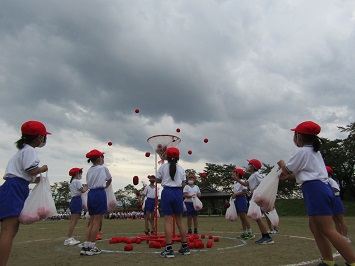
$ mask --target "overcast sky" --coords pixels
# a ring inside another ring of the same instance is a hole
[[[73,167],[84,167],[84,175],[90,166],[86,161],[85,154],[95,148],[106,152],[106,163],[113,176],[114,190],[130,185],[135,174],[145,181],[148,174],[154,174],[154,156],[145,157],[145,152],[155,153],[147,141],[150,136],[160,134],[173,134],[180,137],[181,166],[202,172],[206,163],[246,165],[246,159],[256,158],[272,166],[280,159],[287,160],[295,149],[290,129],[305,120],[313,120],[323,127],[320,136],[331,139],[347,137],[336,128],[355,122],[355,1],[307,0],[264,1],[180,0],[129,1],[115,0],[37,1],[1,0],[0,5],[0,122],[2,136],[0,138],[0,170],[4,172],[9,158],[17,151],[14,144],[20,137],[20,127],[26,120],[40,120],[52,132],[45,147],[37,150],[42,164],[48,164],[51,183],[69,180],[68,171]]]

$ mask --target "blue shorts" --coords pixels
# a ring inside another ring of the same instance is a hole
[[[146,213],[147,212],[153,213],[155,209],[155,198],[146,198],[145,202],[144,213],[145,215]]]
[[[187,211],[186,209],[186,215],[189,216],[198,216],[199,212],[194,209],[193,202],[185,202],[186,207]]]
[[[20,214],[24,206],[24,203],[29,194],[29,182],[21,178],[15,177],[7,178],[6,180],[0,188],[0,221],[6,218],[11,217],[18,217]]]
[[[235,206],[237,211],[237,213],[242,212],[243,212],[247,213],[248,209],[248,203],[246,197],[247,196],[237,196],[234,201]]]
[[[335,196],[333,191],[330,185],[323,182],[319,180],[314,180],[310,181],[307,181],[302,184],[302,188],[303,196],[307,211],[308,216],[321,215],[333,215],[334,209],[334,204]]]
[[[341,199],[340,196],[335,196],[334,208],[334,212],[333,214],[335,215],[344,214],[344,207]]]
[[[108,212],[107,203],[107,198],[106,193],[104,188],[101,188],[97,189],[90,189],[88,193],[88,201],[87,203],[88,207],[89,215],[93,215],[104,214]]]
[[[164,187],[161,194],[161,214],[169,216],[174,214],[177,215],[182,215],[184,210],[183,203],[183,192],[181,187]]]
[[[72,198],[69,206],[71,213],[72,214],[77,214],[77,213],[81,214],[82,210],[82,200],[81,196],[77,196]]]

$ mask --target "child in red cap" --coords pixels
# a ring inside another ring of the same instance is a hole
[[[194,209],[192,198],[195,197],[201,197],[201,192],[199,187],[195,184],[196,178],[194,174],[190,173],[188,176],[188,185],[184,186],[183,193],[185,200],[184,200],[186,207],[187,224],[188,228],[188,234],[192,234],[192,221],[194,225],[194,229],[193,233],[198,235],[198,218],[199,212]]]
[[[235,180],[242,185],[247,186],[250,190],[253,195],[254,190],[259,186],[263,177],[259,172],[259,168],[260,170],[262,166],[262,163],[257,159],[250,159],[252,160],[247,160],[249,164],[248,163],[248,167],[247,171],[251,174],[247,181],[241,181],[239,177],[237,175]],[[261,218],[255,220],[258,226],[262,236],[259,240],[255,241],[258,244],[274,244],[273,240],[270,236],[265,225],[264,224]]]
[[[6,168],[4,177],[5,181],[3,185],[0,188],[0,219],[1,223],[0,246],[0,265],[6,265],[11,252],[13,240],[17,233],[19,228],[19,223],[18,218],[24,205],[24,203],[29,194],[29,184],[33,182],[38,183],[40,179],[38,175],[48,170],[47,165],[39,166],[40,161],[35,150],[38,147],[42,147],[46,144],[47,134],[50,134],[42,123],[38,121],[27,121],[21,126],[22,137],[16,142],[17,152],[9,161]]]
[[[322,128],[317,124],[311,121],[306,121],[301,123],[295,128],[291,129],[294,133],[293,139],[294,143],[299,149],[296,150],[287,163],[281,159],[278,164],[282,169],[280,180],[295,178],[297,183],[302,184],[302,191],[309,219],[309,226],[314,237],[319,250],[322,256],[322,262],[318,265],[327,265],[331,266],[335,265],[332,253],[332,249],[331,245],[333,245],[346,261],[348,265],[355,266],[355,256],[350,245],[343,236],[336,231],[332,217],[335,196],[329,183],[329,179],[322,155],[319,151],[321,146],[322,142],[318,136]]]
[[[338,183],[333,177],[333,170],[331,167],[327,166],[326,165],[326,169],[328,173],[330,186],[332,187],[335,196],[334,209],[333,218],[335,225],[337,231],[342,235],[343,235],[347,242],[351,243],[350,239],[347,236],[348,231],[348,227],[344,219],[344,207],[342,201],[340,197],[340,188]]]
[[[81,194],[87,192],[87,186],[82,184],[80,180],[82,179],[83,168],[72,168],[69,172],[69,176],[71,176],[70,184],[69,187],[71,195],[70,209],[71,215],[71,219],[68,231],[67,239],[64,241],[64,245],[69,246],[76,245],[80,243],[80,241],[74,239],[73,234],[75,227],[81,215],[83,207]]]
[[[182,190],[186,183],[186,175],[184,169],[179,165],[177,163],[179,159],[179,151],[176,147],[171,147],[166,150],[166,158],[169,163],[162,164],[158,170],[156,179],[157,183],[161,183],[163,188],[161,195],[161,211],[164,216],[164,228],[166,240],[166,248],[160,255],[161,257],[174,258],[174,252],[172,246],[172,215],[175,215],[176,223],[180,233],[182,246],[178,252],[179,254],[186,255],[190,254],[190,250],[186,242],[186,230],[182,219],[183,209],[183,192]]]
[[[237,181],[238,179],[241,181],[246,182],[244,181],[246,180],[242,179],[245,174],[244,170],[240,168],[237,168],[232,171],[232,178],[235,182],[234,183],[233,193],[231,197],[234,199],[235,208],[236,208],[238,216],[239,216],[242,224],[242,227],[243,231],[240,237],[240,238],[245,239],[251,239],[255,238],[255,236],[252,231],[251,228],[250,223],[247,216],[248,208],[248,202],[246,196],[247,190],[248,188]]]
[[[89,189],[87,206],[88,204],[88,211],[90,216],[84,244],[80,253],[80,255],[88,255],[88,256],[101,254],[101,250],[97,248],[95,244],[97,235],[99,231],[101,222],[104,214],[108,212],[107,205],[107,198],[105,190],[112,182],[112,177],[108,169],[104,164],[104,153],[94,149],[86,154],[86,158],[88,158],[88,163],[92,162],[92,166],[89,169],[86,176],[86,182]]]

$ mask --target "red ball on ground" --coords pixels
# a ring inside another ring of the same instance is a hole
[[[139,183],[139,177],[138,176],[134,176],[133,179],[133,184],[136,185]]]
[[[111,146],[112,146],[112,142],[108,142],[108,145]]]
[[[136,244],[141,244],[141,240],[142,241],[139,237],[138,239],[137,237]]]
[[[192,242],[188,242],[187,244],[190,249],[194,249],[194,243]]]
[[[135,113],[139,113],[141,111],[139,109],[135,109]]]
[[[113,244],[117,243],[115,238],[114,237],[110,239],[109,242],[111,244]]]
[[[128,244],[124,246],[124,251],[129,251],[133,250],[133,245],[132,244]]]
[[[211,248],[213,246],[213,242],[212,241],[208,241],[206,245],[208,247],[206,248]]]
[[[208,238],[211,239],[213,238],[212,234],[209,234]]]
[[[150,157],[150,152],[146,152],[145,155],[146,157]]]
[[[219,237],[214,237],[214,242],[219,242]]]
[[[201,234],[201,239],[205,239],[205,234]]]
[[[206,144],[208,142],[208,138],[205,138],[204,141]]]
[[[188,153],[189,154],[191,155],[192,154],[192,150],[189,150]]]

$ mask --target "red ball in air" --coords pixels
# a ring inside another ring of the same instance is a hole
[[[204,143],[207,143],[209,141],[208,138],[205,138],[204,141]]]
[[[225,202],[224,204],[224,208],[229,208],[230,207],[230,203],[229,202]]]
[[[139,181],[139,177],[138,176],[134,176],[133,179],[133,183],[134,185],[138,185]]]
[[[192,154],[192,150],[189,150],[188,153],[189,154],[191,155]]]
[[[201,177],[204,178],[206,178],[207,174],[208,173],[203,172],[202,174],[201,172]]]
[[[180,132],[180,128],[177,128],[176,131],[177,132],[179,133]]]
[[[145,155],[145,157],[150,157],[150,152],[146,152]]]
[[[108,142],[108,146],[112,146],[112,142]]]
[[[138,196],[140,196],[140,192],[138,190],[135,192],[136,196],[140,197]]]
[[[208,247],[206,248],[211,248],[213,246],[213,242],[212,241],[208,241],[206,245]]]
[[[135,113],[139,113],[141,111],[139,109],[135,109]]]

